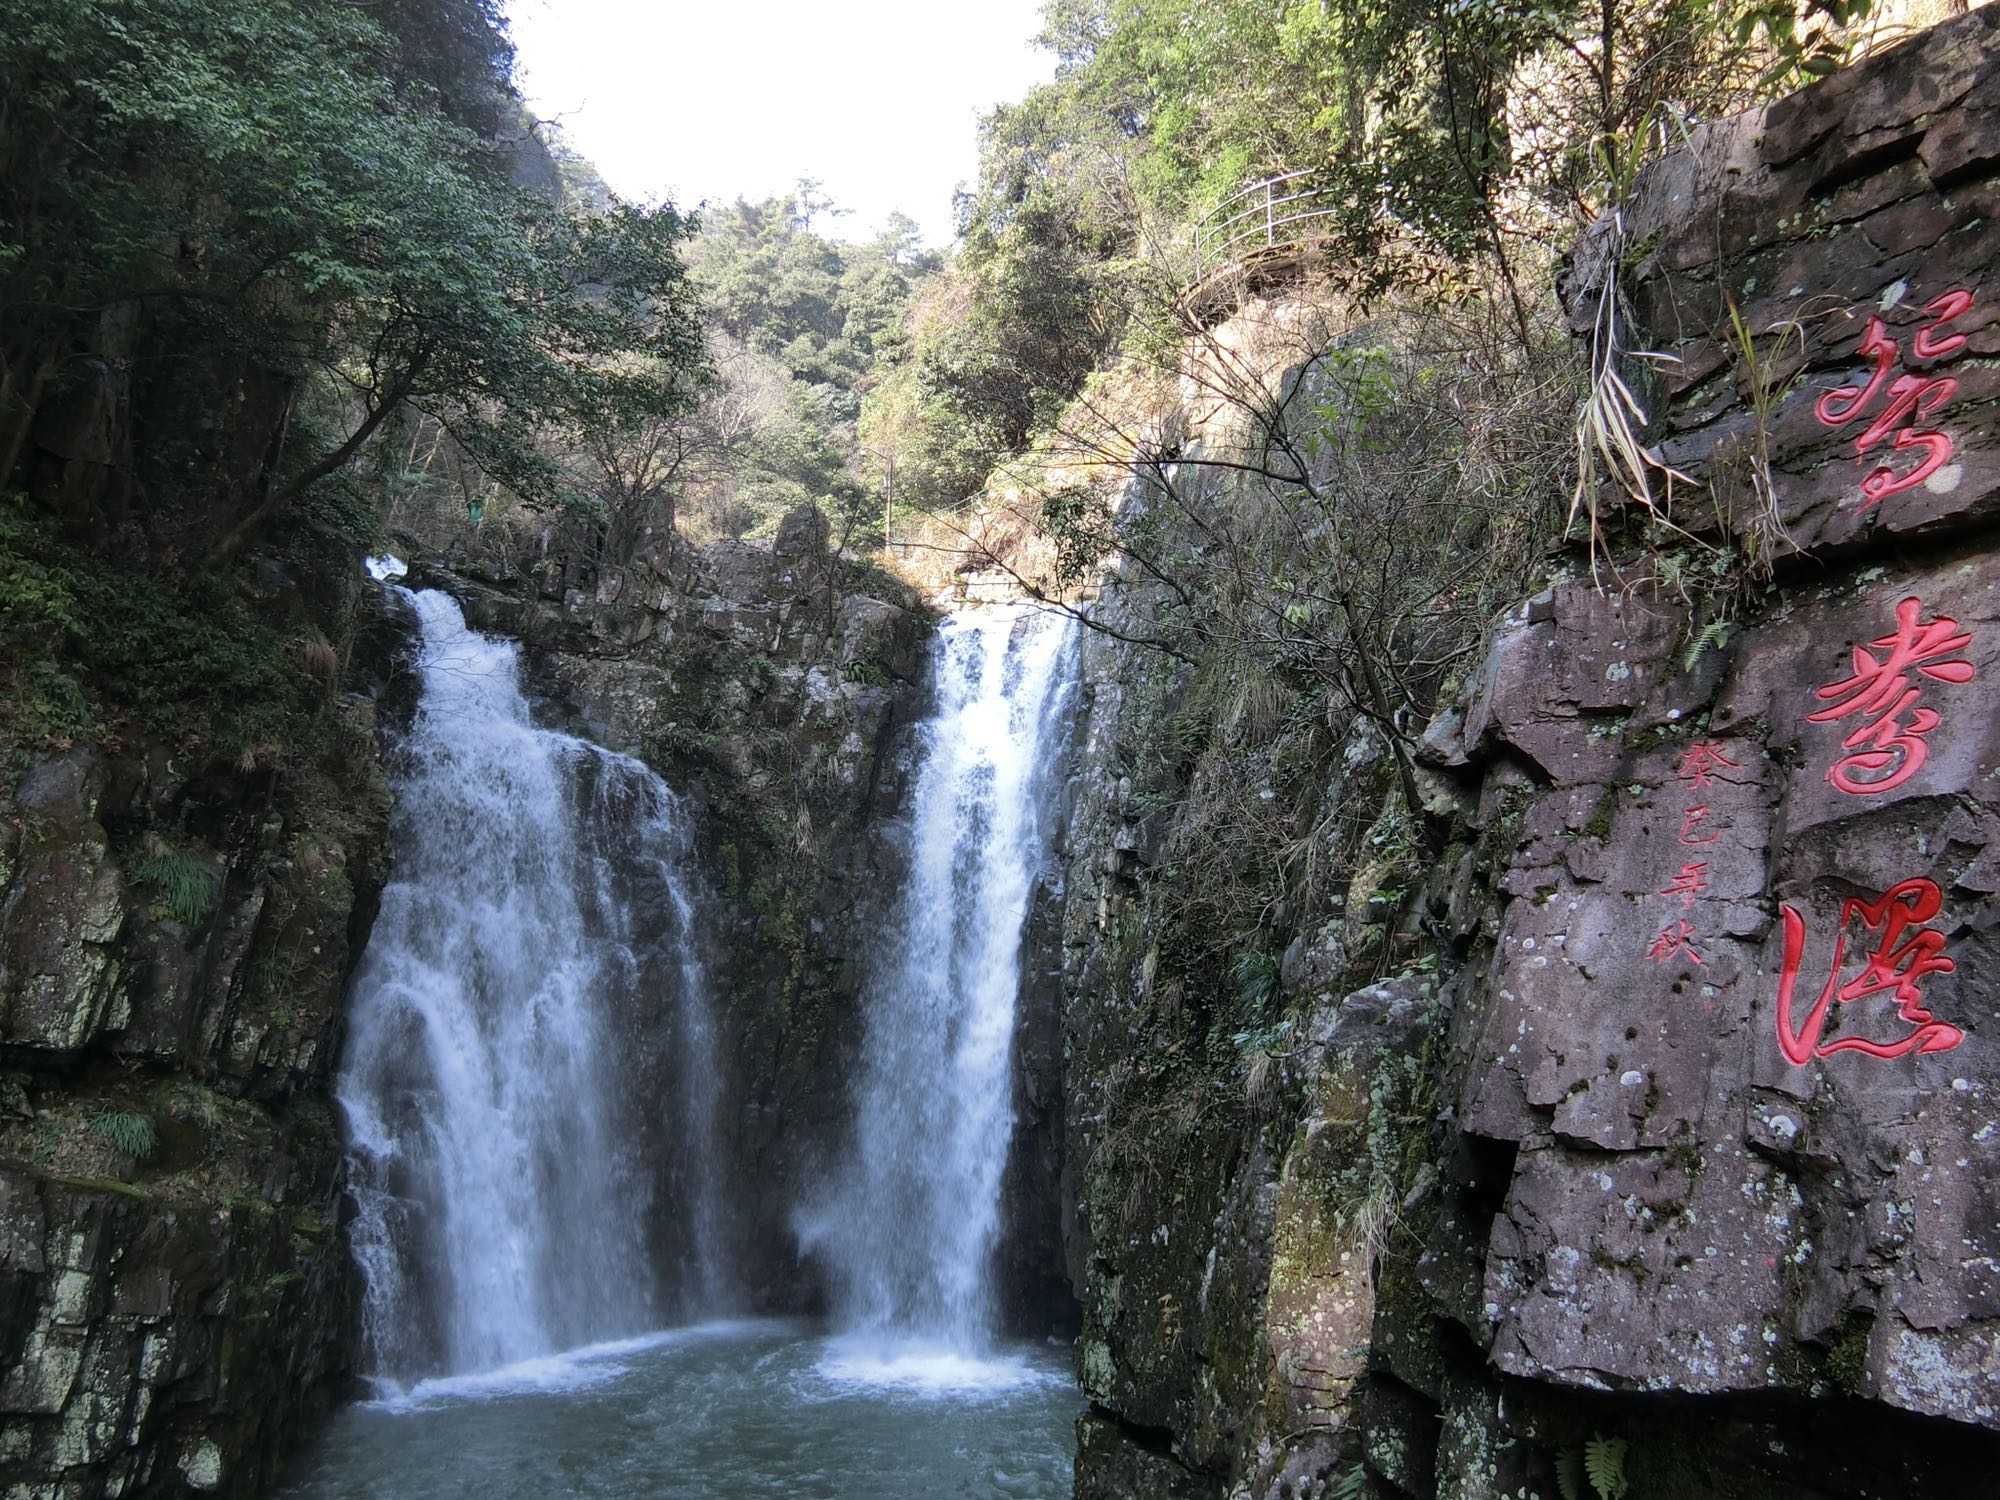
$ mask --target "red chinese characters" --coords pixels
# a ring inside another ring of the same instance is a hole
[[[1681,754],[1674,770],[1678,779],[1690,784],[1689,792],[1699,792],[1711,786],[1722,769],[1739,770],[1742,763],[1730,755],[1722,742],[1714,740],[1693,740]],[[1683,916],[1664,923],[1645,952],[1648,960],[1665,961],[1683,957],[1695,965],[1704,961],[1692,942],[1701,933]],[[1709,862],[1702,859],[1683,861],[1678,872],[1655,894],[1681,897],[1684,910],[1691,910],[1697,896],[1708,890]],[[1684,845],[1705,845],[1719,841],[1724,830],[1707,827],[1711,804],[1703,800],[1682,809],[1678,841]]]
[[[1707,887],[1707,861],[1688,861],[1683,863],[1679,872],[1669,883],[1656,893],[1663,895],[1682,895],[1684,907],[1692,907],[1694,896]]]
[[[1705,822],[1710,808],[1705,803],[1689,807],[1683,811],[1681,828],[1678,836],[1679,842],[1685,845],[1700,845],[1716,842],[1721,836],[1718,831],[1699,832]]]
[[[1698,935],[1693,925],[1684,918],[1676,918],[1664,925],[1646,951],[1646,957],[1651,960],[1661,961],[1684,955],[1695,964],[1703,963],[1701,955],[1693,947],[1689,940]]]
[[[1918,704],[1923,688],[1915,678],[1958,684],[1973,679],[1973,664],[1956,655],[1971,644],[1971,635],[1960,631],[1955,620],[1946,615],[1924,622],[1921,601],[1912,595],[1897,604],[1895,632],[1853,649],[1851,676],[1817,687],[1814,696],[1828,705],[1806,715],[1809,722],[1830,722],[1857,716],[1862,722],[1841,741],[1844,754],[1831,765],[1826,776],[1840,791],[1857,796],[1891,790],[1907,781],[1924,763],[1927,753],[1925,738],[1941,721],[1938,712]]]
[[[1675,773],[1682,779],[1692,781],[1696,790],[1705,789],[1713,782],[1716,767],[1738,768],[1740,763],[1727,757],[1720,742],[1709,740],[1693,741],[1682,754]]]
[[[1944,936],[1925,926],[1941,909],[1941,892],[1932,880],[1917,878],[1898,882],[1873,901],[1850,897],[1842,902],[1829,975],[1817,998],[1803,1017],[1793,1020],[1794,992],[1805,949],[1805,920],[1791,904],[1781,906],[1784,936],[1777,1008],[1778,1045],[1794,1066],[1848,1050],[1883,1059],[1948,1050],[1963,1040],[1960,1029],[1936,1019],[1923,1003],[1921,987],[1926,976],[1954,971],[1955,961],[1943,955]],[[1888,1042],[1850,1033],[1822,1039],[1828,1011],[1835,1002],[1846,1006],[1879,994],[1894,997],[1896,1018],[1909,1029]],[[1879,935],[1860,972],[1843,983],[1840,977],[1846,954],[1847,926],[1858,917],[1866,930]]]
[[[1955,961],[1944,955],[1945,937],[1927,925],[1942,909],[1942,893],[1935,881],[1919,877],[1900,881],[1872,900],[1849,896],[1841,904],[1828,976],[1816,1000],[1802,1017],[1794,1018],[1794,997],[1806,942],[1806,922],[1795,906],[1780,906],[1784,932],[1777,1007],[1778,1042],[1785,1058],[1795,1065],[1849,1050],[1882,1059],[1949,1050],[1963,1039],[1959,1028],[1936,1019],[1923,1002],[1922,985],[1928,976],[1955,972]],[[1919,703],[1925,680],[1959,685],[1973,680],[1976,668],[1964,655],[1973,640],[1949,615],[1925,621],[1921,599],[1911,595],[1897,603],[1894,632],[1853,648],[1850,675],[1815,688],[1813,695],[1825,705],[1807,715],[1808,722],[1860,721],[1841,742],[1842,753],[1828,769],[1826,778],[1842,792],[1858,797],[1884,792],[1906,783],[1926,761],[1928,735],[1942,723],[1938,712]],[[1877,994],[1893,997],[1902,1034],[1886,1040],[1850,1032],[1822,1040],[1830,1007],[1857,1003]],[[1857,975],[1842,981],[1849,925],[1857,921],[1878,937]],[[1926,346],[1928,330],[1917,338],[1918,353],[1943,352],[1964,343],[1961,335]]]
[[[1858,350],[1874,364],[1863,383],[1823,392],[1814,405],[1817,418],[1828,427],[1843,427],[1877,408],[1853,441],[1856,457],[1864,460],[1887,442],[1890,452],[1917,448],[1922,454],[1915,465],[1901,471],[1881,461],[1862,479],[1863,511],[1891,495],[1926,481],[1950,459],[1953,439],[1946,433],[1917,423],[1926,422],[1956,394],[1960,382],[1952,376],[1894,373],[1902,357],[1898,343],[1888,337],[1883,318],[1870,315]],[[1923,309],[1931,318],[1912,338],[1912,350],[1918,358],[1936,358],[1957,354],[1967,344],[1964,334],[1942,332],[1945,326],[1971,309],[1973,293],[1957,288],[1934,299]]]
[[[1719,742],[1711,740],[1693,741],[1682,754],[1675,771],[1679,779],[1692,782],[1694,791],[1704,790],[1712,784],[1718,768],[1739,769],[1739,762],[1729,758]],[[1709,815],[1709,805],[1706,801],[1694,804],[1683,810],[1679,841],[1685,845],[1698,845],[1715,842],[1720,836],[1720,831],[1696,832]]]

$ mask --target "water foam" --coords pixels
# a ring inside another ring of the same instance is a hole
[[[400,1389],[429,1376],[540,1369],[535,1361],[717,1306],[723,1289],[712,1134],[716,1081],[707,979],[698,955],[684,826],[671,791],[641,763],[534,725],[519,683],[517,646],[469,630],[456,603],[443,593],[400,591],[422,623],[422,698],[394,761],[396,865],[356,979],[338,1094],[346,1119],[356,1216],[350,1238],[366,1284],[363,1323],[365,1367]]]

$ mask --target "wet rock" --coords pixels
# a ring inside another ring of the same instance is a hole
[[[67,1055],[86,1045],[104,1026],[116,1002],[119,986],[117,941],[125,925],[125,883],[109,857],[109,838],[97,817],[106,773],[96,754],[81,748],[31,766],[15,792],[13,812],[21,834],[12,874],[0,912],[0,1000],[4,1000],[6,1037],[12,1043]]]

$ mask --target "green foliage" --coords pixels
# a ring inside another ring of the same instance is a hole
[[[1054,419],[1098,359],[1122,339],[1163,357],[1185,331],[1180,293],[1190,272],[1172,260],[1194,225],[1247,185],[1290,170],[1308,172],[1327,270],[1365,300],[1399,288],[1458,303],[1497,291],[1527,344],[1539,273],[1591,215],[1623,197],[1643,163],[1684,136],[1687,121],[1726,112],[1831,63],[1873,8],[1872,0],[1822,0],[1809,22],[1780,0],[1654,0],[1614,6],[1560,0],[1051,0],[1042,41],[1058,55],[1056,79],[985,119],[979,185],[961,202],[961,247],[945,275],[915,306],[904,346],[893,353],[863,412],[863,441],[894,450],[917,504],[953,505]]]
[[[1564,1451],[1558,1458],[1558,1480],[1566,1500],[1572,1500],[1572,1490],[1578,1491],[1573,1500],[1583,1500],[1578,1471],[1586,1478],[1597,1500],[1622,1500],[1630,1487],[1625,1471],[1626,1439],[1594,1436],[1584,1444],[1580,1455],[1573,1449]]]
[[[1868,1381],[1868,1357],[1873,1322],[1865,1315],[1850,1312],[1844,1317],[1837,1333],[1828,1346],[1825,1367],[1827,1377],[1839,1390],[1854,1395],[1866,1394]]]
[[[78,680],[53,661],[37,659],[20,663],[9,683],[3,715],[14,731],[10,737],[19,747],[65,745],[90,735],[95,723],[86,691]]]
[[[755,203],[742,200],[706,215],[695,266],[704,306],[715,326],[753,351],[776,358],[793,378],[837,392],[839,417],[852,422],[875,359],[896,336],[911,292],[936,266],[936,257],[921,250],[915,225],[900,215],[872,242],[847,245],[824,238],[812,228],[816,219],[833,214],[833,205],[809,181],[792,194]]]
[[[151,1159],[157,1147],[157,1136],[151,1118],[143,1113],[124,1111],[101,1111],[91,1116],[87,1128],[92,1134],[110,1143],[117,1152],[142,1163]]]
[[[1594,1437],[1585,1444],[1583,1458],[1585,1471],[1600,1500],[1623,1500],[1629,1485],[1624,1470],[1624,1461],[1627,1445],[1625,1439]]]
[[[1565,1448],[1556,1454],[1555,1469],[1558,1490],[1561,1500],[1585,1500],[1582,1452],[1575,1448]]]
[[[1275,955],[1261,948],[1248,948],[1239,952],[1230,963],[1229,976],[1233,986],[1239,1015],[1255,1025],[1269,1020],[1281,1001],[1282,985],[1279,960]]]
[[[702,364],[699,324],[676,248],[693,226],[671,210],[612,203],[592,213],[516,185],[517,167],[538,148],[498,149],[490,137],[514,109],[505,84],[510,59],[489,0],[397,0],[378,6],[306,0],[20,0],[0,37],[0,315],[10,383],[32,387],[35,369],[62,356],[75,317],[147,298],[182,344],[173,352],[307,376],[306,396],[326,420],[297,423],[264,499],[219,541],[225,555],[270,515],[349,463],[390,415],[409,407],[436,419],[483,470],[522,494],[554,502],[567,481],[545,438],[555,426],[601,424],[689,404]]]
[[[215,875],[206,862],[190,853],[161,846],[134,865],[130,873],[135,881],[151,887],[159,896],[166,913],[174,920],[189,928],[199,924],[212,908],[215,895]]]
[[[238,756],[282,743],[316,699],[315,689],[289,660],[281,638],[257,622],[226,580],[210,576],[179,592],[153,573],[98,563],[58,541],[50,525],[29,513],[20,496],[0,497],[0,708],[20,744],[57,747],[81,738],[111,738],[128,725],[175,740],[199,741]]]
[[[1684,654],[1682,665],[1684,671],[1692,671],[1705,651],[1711,647],[1718,647],[1726,640],[1731,629],[1731,623],[1724,618],[1709,621],[1690,642]]]
[[[1812,0],[1803,7],[1794,0],[1753,0],[1741,7],[1735,17],[1735,38],[1739,45],[1762,39],[1773,56],[1761,80],[1768,86],[1793,86],[1833,72],[1847,60],[1850,36],[1875,13],[1881,0]]]
[[[903,341],[893,346],[862,414],[862,441],[897,453],[899,488],[918,506],[950,506],[975,492],[996,464],[1026,447],[1032,434],[1051,425],[1125,328],[1135,300],[1128,286],[1139,244],[1139,208],[1121,174],[1119,139],[1082,95],[1058,83],[998,110],[984,122],[979,185],[960,205],[960,243],[949,269],[916,299]]]
[[[810,182],[793,194],[757,202],[740,201],[708,214],[692,253],[694,279],[710,326],[709,341],[716,378],[690,410],[650,414],[600,431],[586,446],[605,511],[603,557],[614,563],[628,560],[640,535],[691,522],[694,535],[770,536],[785,512],[805,504],[821,504],[843,535],[877,530],[884,500],[860,476],[878,468],[882,454],[863,454],[856,440],[855,420],[880,363],[898,346],[908,299],[937,264],[918,244],[914,225],[897,215],[881,235],[864,244],[828,240],[813,225],[836,211]]]

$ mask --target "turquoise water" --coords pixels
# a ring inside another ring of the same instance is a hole
[[[568,1496],[657,1500],[1068,1500],[1074,1419],[1081,1408],[1065,1346],[1012,1346],[983,1359],[829,1338],[801,1324],[762,1321],[712,1324],[579,1350],[482,1375],[429,1381],[386,1399],[359,1404],[336,1414],[279,1494],[304,1500],[543,1500]]]

